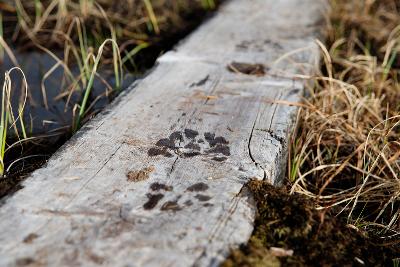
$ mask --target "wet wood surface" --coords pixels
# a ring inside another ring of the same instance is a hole
[[[160,58],[156,67],[143,80],[136,82],[105,111],[88,124],[57,153],[51,158],[45,167],[34,172],[23,184],[23,188],[4,201],[0,209],[0,266],[216,266],[226,257],[230,249],[247,241],[252,231],[255,209],[252,199],[244,186],[249,179],[267,179],[273,183],[279,183],[284,174],[289,134],[297,107],[279,104],[275,100],[298,102],[304,90],[305,82],[293,78],[293,73],[310,74],[318,59],[318,49],[314,42],[320,29],[324,6],[322,1],[300,0],[267,1],[261,0],[233,0],[226,3],[214,18],[209,20],[175,49]]]

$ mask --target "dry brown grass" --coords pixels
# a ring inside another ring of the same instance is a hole
[[[85,36],[90,45],[96,47],[100,46],[103,41],[111,36],[111,31],[115,32],[116,38],[122,46],[156,41],[162,34],[171,34],[180,30],[187,22],[185,16],[199,10],[204,10],[204,0],[186,0],[182,1],[160,0],[127,0],[121,1],[99,0],[34,0],[30,1],[16,0],[6,0],[0,7],[0,11],[5,12],[4,19],[5,36],[12,36],[12,40],[25,48],[32,48],[36,43],[48,47],[53,46],[64,47],[65,39],[70,38],[78,43],[79,35],[75,25],[78,20],[86,30]]]
[[[315,199],[320,209],[328,208],[332,211],[348,216],[349,224],[370,234],[376,234],[386,242],[394,242],[399,244],[400,236],[400,85],[400,3],[395,0],[331,0],[332,8],[327,37],[327,49],[322,46],[323,58],[320,77],[316,78],[315,86],[309,90],[310,96],[306,101],[307,108],[301,108],[298,118],[297,131],[292,141],[289,169],[290,178],[293,183],[292,192],[298,192]]]

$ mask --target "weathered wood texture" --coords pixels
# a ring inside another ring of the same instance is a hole
[[[314,44],[323,12],[323,3],[315,0],[233,0],[227,2],[215,16],[172,51],[161,57],[156,67],[147,77],[131,86],[108,110],[88,124],[49,161],[46,167],[36,171],[23,184],[24,188],[5,201],[0,210],[0,266],[32,265],[71,266],[215,266],[226,256],[230,248],[247,241],[251,233],[254,216],[254,205],[242,186],[251,178],[268,179],[276,184],[284,168],[288,134],[297,108],[270,102],[275,99],[298,102],[304,88],[304,83],[290,78],[290,74],[302,72],[310,73],[318,57],[318,47]],[[265,76],[253,76],[229,72],[226,66],[233,61],[265,64],[269,69]],[[295,50],[301,51],[288,58],[273,64],[279,57]]]

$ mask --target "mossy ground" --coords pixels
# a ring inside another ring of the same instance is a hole
[[[343,218],[334,216],[328,212],[316,210],[313,202],[304,196],[297,194],[290,195],[285,188],[276,188],[266,182],[260,181],[252,181],[247,185],[254,195],[257,207],[257,211],[254,231],[249,243],[232,252],[230,256],[222,265],[223,267],[244,266],[256,267],[261,266],[383,266],[395,266],[396,258],[400,258],[399,247],[378,245],[364,233],[349,226]],[[278,248],[284,251],[293,251],[293,256],[281,256],[273,248]]]

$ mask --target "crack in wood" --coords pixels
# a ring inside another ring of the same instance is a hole
[[[280,136],[273,131],[274,130],[268,129],[262,129],[256,128],[255,130],[268,133],[270,136],[271,137],[281,144],[282,147],[285,146],[286,142],[286,139],[284,137]]]
[[[265,169],[257,162],[252,153],[251,146],[252,140],[254,133],[254,132],[257,122],[259,114],[259,112],[258,111],[252,127],[248,141],[247,146],[248,150],[248,154],[250,158],[256,167],[257,168],[262,170],[263,171],[263,175],[262,179],[266,179],[267,174],[266,173]],[[261,106],[260,107],[261,109]]]
[[[115,150],[111,154],[105,162],[95,173],[95,174],[86,181],[82,186],[74,195],[70,200],[68,204],[67,204],[65,208],[72,203],[83,189],[94,179],[95,179],[98,174],[101,171],[105,168],[108,163],[115,155],[121,147],[122,147],[123,143],[120,143]]]

